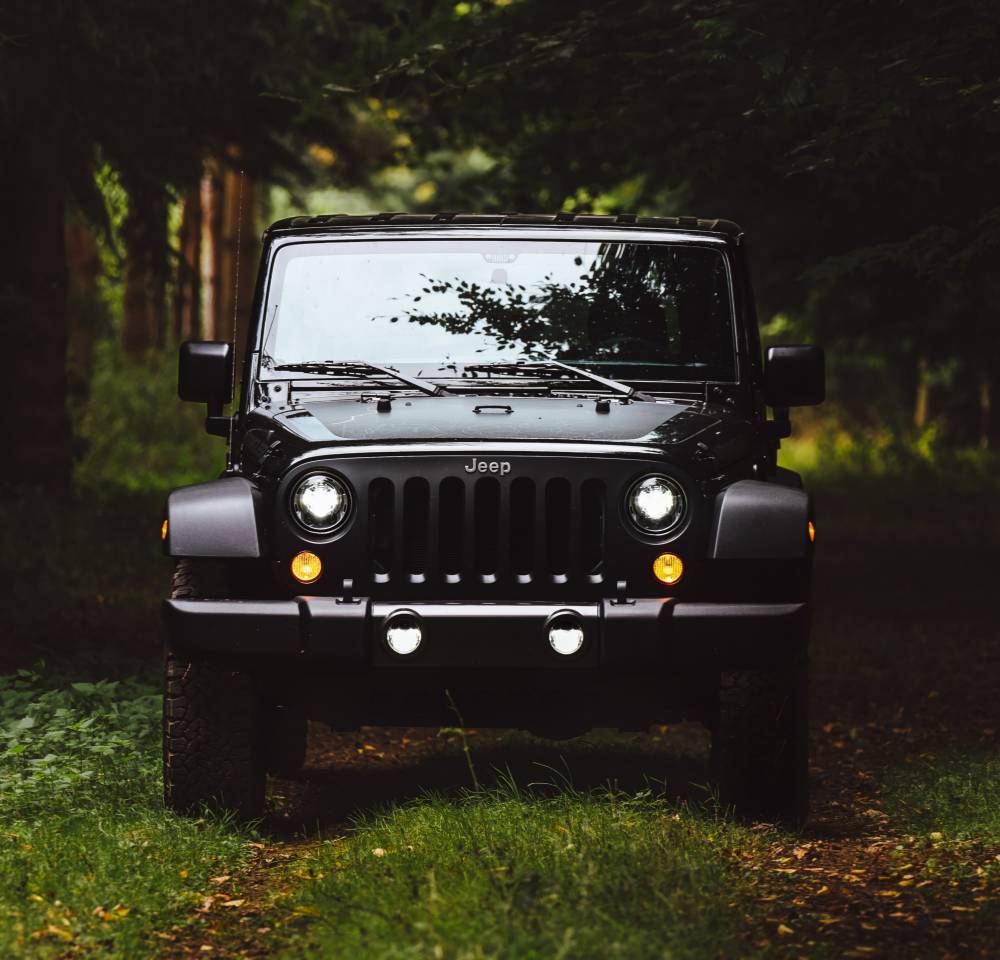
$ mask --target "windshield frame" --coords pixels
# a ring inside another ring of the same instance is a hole
[[[498,240],[626,243],[705,247],[717,250],[722,255],[729,298],[733,355],[733,378],[702,380],[617,376],[625,384],[641,383],[652,389],[665,391],[683,384],[690,388],[707,384],[737,385],[743,382],[753,364],[747,362],[745,323],[746,312],[734,273],[732,239],[714,233],[676,230],[623,227],[502,227],[442,226],[433,228],[400,226],[377,228],[364,226],[319,229],[275,235],[266,240],[262,275],[255,302],[254,321],[245,359],[246,382],[270,383],[289,379],[320,382],[324,378],[318,374],[302,374],[294,377],[263,367],[263,343],[269,335],[276,303],[272,303],[278,257],[282,250],[296,245],[341,242],[447,240],[494,241]],[[448,378],[431,376],[430,381],[448,383]],[[411,365],[400,363],[401,370]],[[599,372],[601,366],[595,363],[594,369]]]

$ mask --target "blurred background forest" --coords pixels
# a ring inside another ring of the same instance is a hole
[[[960,460],[983,470],[1000,447],[1000,270],[1000,80],[1000,8],[977,0],[896,2],[683,0],[670,4],[599,0],[341,3],[165,0],[153,6],[133,0],[7,1],[0,8],[0,207],[6,215],[0,250],[0,338],[7,361],[5,488],[159,491],[206,476],[221,464],[221,444],[199,432],[201,410],[181,408],[174,394],[176,344],[191,337],[244,339],[262,226],[289,213],[425,210],[624,212],[730,217],[747,228],[764,333],[771,340],[820,342],[829,349],[831,402],[804,428],[814,451],[874,467]]]

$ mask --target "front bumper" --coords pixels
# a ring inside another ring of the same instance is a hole
[[[752,666],[777,660],[802,647],[807,633],[808,607],[806,603],[697,603],[664,599],[606,600],[579,604],[525,603],[394,603],[361,598],[347,601],[333,598],[299,597],[291,600],[262,601],[216,600],[166,600],[163,612],[170,640],[177,648],[209,654],[322,661],[352,669],[475,668],[584,669],[609,666],[628,668],[689,661],[708,664]],[[385,618],[402,609],[414,613],[422,623],[423,641],[417,652],[408,656],[395,655],[384,643]],[[548,643],[547,623],[555,613],[570,612],[584,629],[585,642],[579,653],[566,657],[555,652]]]

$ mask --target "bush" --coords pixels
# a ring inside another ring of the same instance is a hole
[[[125,359],[115,341],[105,341],[98,346],[89,400],[76,428],[83,454],[76,467],[76,485],[89,490],[139,492],[165,492],[180,485],[208,479],[218,474],[224,465],[224,441],[207,435],[203,430],[204,409],[178,400],[176,390],[176,350],[170,349],[151,354],[144,362]]]
[[[87,683],[46,680],[37,672],[23,670],[0,679],[0,858],[0,956],[62,957],[84,951],[110,957],[149,956],[162,944],[156,934],[188,921],[194,905],[203,901],[213,876],[240,869],[249,852],[246,835],[216,819],[182,819],[163,809],[159,763],[160,697],[151,686],[133,680]]]

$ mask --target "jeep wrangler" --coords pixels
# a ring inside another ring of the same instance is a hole
[[[683,719],[699,720],[712,732],[711,773],[721,803],[743,816],[801,823],[807,812],[807,643],[814,526],[811,502],[797,475],[776,465],[780,440],[789,434],[789,407],[822,402],[825,358],[817,346],[772,346],[762,358],[743,233],[733,222],[680,217],[380,214],[294,217],[266,230],[245,351],[237,358],[230,342],[186,342],[180,349],[179,396],[208,405],[206,429],[229,441],[223,476],[171,492],[162,529],[165,552],[176,561],[172,593],[165,602],[164,775],[166,804],[182,812],[207,806],[260,816],[267,773],[287,773],[302,765],[309,719],[343,731],[373,725],[513,727],[550,737],[572,737],[598,726],[634,731]],[[239,401],[227,414],[240,360]]]

